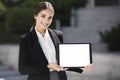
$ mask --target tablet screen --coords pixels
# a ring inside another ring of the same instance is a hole
[[[74,43],[76,44],[72,43],[68,43],[64,44],[59,44],[59,65],[63,67],[84,67],[90,64],[91,63],[92,63],[91,47],[91,44],[89,43]]]

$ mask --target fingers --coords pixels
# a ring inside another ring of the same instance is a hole
[[[93,64],[91,64],[87,66],[86,70],[92,70],[93,68]]]
[[[58,65],[57,66],[55,70],[59,72],[60,71],[64,71],[68,69],[69,68],[64,68]]]
[[[86,71],[90,70],[90,66],[88,64],[85,68],[85,72]]]
[[[68,68],[64,68],[56,64],[50,64],[49,63],[48,68],[59,72],[60,71],[64,71]]]
[[[84,72],[85,68],[84,68],[79,68],[82,69]]]
[[[85,68],[81,68],[82,70],[87,71],[94,69],[93,68],[93,64],[91,64],[87,65]]]
[[[63,67],[57,65],[53,67],[53,70],[55,70],[59,72],[59,71],[63,71],[64,70]]]

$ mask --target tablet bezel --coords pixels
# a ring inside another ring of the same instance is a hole
[[[60,45],[74,45],[79,44],[77,45],[82,44],[83,45],[84,44],[88,44],[89,46],[89,57],[90,55],[89,60],[90,65],[92,62],[92,48],[91,43],[60,43],[58,46],[59,49],[60,47]],[[73,66],[75,67],[69,66],[71,67],[66,66],[62,66],[62,67],[67,68],[82,68],[86,66]],[[58,63],[61,67],[60,62],[60,50],[58,49],[59,50],[58,57]]]

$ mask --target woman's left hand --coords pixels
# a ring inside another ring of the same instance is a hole
[[[83,68],[79,68],[82,69],[84,71],[88,71],[93,69],[93,64],[90,64],[85,67]]]

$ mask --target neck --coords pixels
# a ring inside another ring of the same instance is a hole
[[[46,30],[47,29],[41,29],[36,27],[37,31],[41,34],[42,34],[43,38],[44,37]]]

